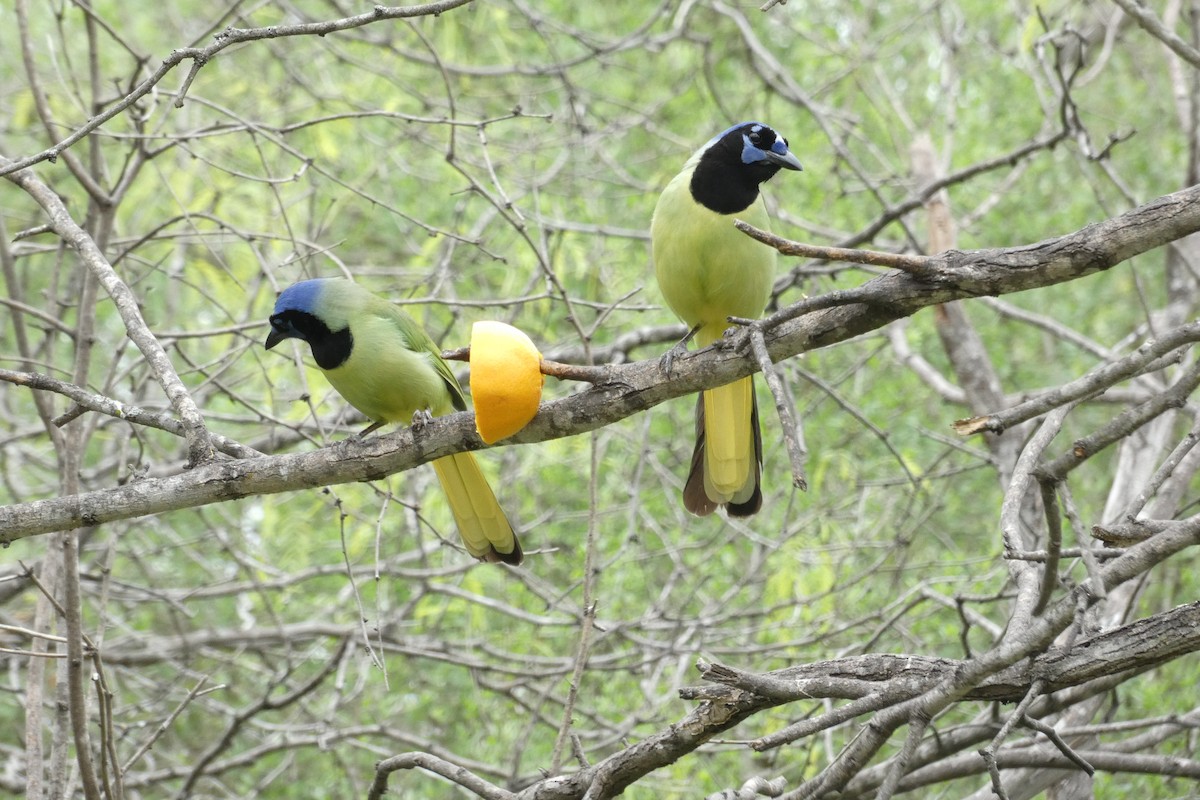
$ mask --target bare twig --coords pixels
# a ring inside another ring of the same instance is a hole
[[[220,753],[229,747],[232,740],[247,723],[263,711],[285,708],[313,692],[338,666],[349,644],[349,637],[340,641],[336,650],[315,675],[281,696],[272,698],[271,694],[276,686],[286,679],[288,671],[269,686],[261,698],[233,714],[223,734],[212,743],[191,768],[176,797],[183,798],[191,796],[196,783],[203,777],[207,769]]]
[[[73,131],[70,135],[49,148],[31,156],[11,161],[0,161],[0,176],[4,176],[47,160],[52,162],[65,151],[110,120],[120,115],[149,93],[177,66],[190,59],[202,65],[210,61],[216,54],[233,45],[251,41],[298,36],[324,36],[335,32],[352,29],[387,19],[400,19],[436,15],[473,2],[473,0],[439,0],[435,2],[415,6],[397,7],[375,6],[372,11],[359,15],[331,21],[246,29],[229,28],[218,35],[213,43],[204,48],[183,48],[174,50],[151,75],[147,77],[132,91]],[[182,95],[195,76],[190,74],[183,84]]]
[[[1006,553],[1014,553],[1025,549],[1021,529],[1021,516],[1028,492],[1039,475],[1038,467],[1044,453],[1057,435],[1073,405],[1058,407],[1047,415],[1035,433],[1026,444],[1013,470],[1013,476],[1005,493],[1000,516],[1000,527]],[[1038,594],[1036,590],[1037,572],[1028,565],[1009,559],[1009,569],[1019,593],[1009,623],[1010,628],[1022,629],[1033,615]]]
[[[1094,525],[1091,531],[1093,536],[1106,544],[1118,547],[1126,547],[1145,540],[1169,528],[1172,524],[1171,520],[1138,519],[1112,525]]]
[[[1095,768],[1066,742],[1055,728],[1037,719],[1024,714],[1022,718],[1022,724],[1046,735],[1059,750],[1067,758],[1090,776],[1094,774]]]
[[[1046,521],[1047,533],[1047,556],[1044,565],[1038,597],[1033,613],[1040,614],[1048,604],[1059,580],[1058,567],[1062,549],[1062,523],[1056,490],[1056,482],[1046,478],[1038,477],[1042,506]]]
[[[1166,354],[1183,346],[1200,340],[1200,323],[1188,323],[1145,343],[1132,353],[1114,362],[1098,368],[1081,377],[1009,409],[983,416],[955,421],[954,428],[959,434],[968,435],[986,430],[999,433],[1014,425],[1028,420],[1068,402],[1085,399],[1137,374],[1146,366]]]
[[[860,264],[900,270],[920,277],[926,274],[934,267],[936,260],[930,256],[894,253],[812,245],[792,241],[760,229],[741,220],[736,220],[733,225],[747,235],[774,248],[783,255]]]
[[[753,800],[758,797],[779,797],[786,787],[787,781],[785,777],[781,776],[770,780],[760,777],[754,777],[747,781],[737,790],[727,790],[708,795],[704,800]],[[776,3],[779,0],[771,0]]]
[[[220,685],[204,688],[208,680],[208,675],[201,677],[163,721],[152,730],[151,734],[129,757],[121,766],[121,772],[127,772],[147,752],[151,749],[159,738],[165,734],[179,714],[183,712],[192,701],[205,694],[224,688],[224,685]]]
[[[805,464],[807,453],[793,409],[788,400],[787,392],[771,360],[764,341],[762,331],[755,326],[750,332],[750,338],[755,356],[772,395],[780,422],[792,472],[792,485],[802,491],[807,491],[807,481],[805,475]]]
[[[1200,418],[1198,418],[1189,431],[1173,449],[1143,488],[1121,514],[1122,519],[1134,522],[1149,501],[1176,469],[1179,465],[1200,440]]]
[[[118,275],[89,234],[73,220],[60,197],[28,170],[6,173],[7,178],[30,194],[49,216],[55,232],[78,252],[81,258],[112,299],[121,315],[128,336],[138,347],[147,361],[180,419],[188,445],[190,463],[196,466],[212,460],[212,446],[202,415],[159,342],[150,331],[141,314],[136,298],[127,285]],[[8,163],[6,159],[0,158],[0,165]]]
[[[89,392],[73,384],[42,374],[0,369],[0,381],[41,391],[52,392],[74,400],[79,414],[89,411],[100,413],[136,425],[140,425],[165,431],[180,436],[184,435],[185,429],[180,421],[164,414],[147,411],[137,406],[128,405],[118,400]],[[214,432],[209,432],[212,448],[236,458],[251,458],[263,455],[261,452]],[[61,425],[67,422],[61,417],[55,420]]]
[[[992,788],[997,797],[1003,800],[1007,800],[1008,796],[1002,783],[996,753],[1016,725],[1026,719],[1028,709],[1033,702],[1045,693],[1045,682],[1039,679],[1033,682],[1028,691],[1005,721],[995,736],[987,746],[978,751],[986,765],[992,780]]]
[[[434,773],[474,793],[484,800],[509,800],[514,794],[486,781],[466,769],[431,754],[416,752],[409,752],[389,757],[377,763],[375,777],[367,794],[368,800],[379,800],[386,794],[389,775],[394,771],[418,768]]]
[[[1092,585],[1096,592],[1096,599],[1101,600],[1108,595],[1100,576],[1100,566],[1097,553],[1093,548],[1094,544],[1088,536],[1086,527],[1083,523],[1069,486],[1068,482],[1060,482],[1058,486],[1058,494],[1061,496],[1063,511],[1070,524],[1076,540],[1078,556],[1084,563]],[[1060,554],[1064,557],[1073,557],[1068,551],[1064,551]]]
[[[1166,27],[1153,11],[1140,0],[1115,0],[1113,1],[1140,26],[1151,35],[1159,40],[1173,52],[1193,67],[1200,69],[1200,51]]]
[[[1059,479],[1102,450],[1127,436],[1132,432],[1156,418],[1166,409],[1182,407],[1200,382],[1200,360],[1197,360],[1183,372],[1175,383],[1162,393],[1124,411],[1104,426],[1090,435],[1076,440],[1070,450],[1044,465],[1044,474]]]
[[[590,499],[584,563],[582,616],[567,699],[563,709],[563,717],[558,730],[553,751],[551,773],[557,773],[561,767],[567,741],[572,731],[574,710],[581,688],[591,648],[598,600],[596,594],[598,571],[596,567],[597,551],[597,488],[599,469],[599,444],[594,434],[590,437]]]

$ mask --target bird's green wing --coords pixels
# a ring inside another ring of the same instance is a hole
[[[458,410],[466,410],[465,394],[448,364],[440,355],[440,349],[424,329],[406,312],[388,302],[389,317],[408,343],[410,349],[416,352],[427,352],[431,355],[433,364],[442,378],[450,395],[453,406]]]

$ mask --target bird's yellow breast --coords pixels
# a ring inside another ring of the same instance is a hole
[[[740,233],[733,225],[734,219],[741,219],[761,229],[768,229],[768,218],[761,196],[746,210],[732,215],[718,214],[693,201],[689,188],[691,170],[676,175],[660,197],[651,224],[653,257],[657,280],[666,302],[681,320],[690,326],[701,325],[706,329],[700,343],[716,338],[728,325],[725,317],[734,316],[753,318],[761,315],[770,296],[776,264],[775,250]]]

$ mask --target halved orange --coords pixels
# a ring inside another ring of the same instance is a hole
[[[482,440],[489,444],[512,435],[522,429],[536,415],[545,379],[540,370],[541,354],[526,334],[514,327],[498,321],[480,321],[473,324],[470,347],[470,385],[476,417],[476,428]]]

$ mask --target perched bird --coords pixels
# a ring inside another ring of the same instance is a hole
[[[771,293],[777,251],[744,235],[732,225],[737,217],[759,228],[768,229],[768,216],[758,188],[781,169],[802,170],[801,164],[789,150],[786,140],[765,124],[745,121],[719,134],[693,154],[659,197],[651,223],[652,249],[657,281],[668,306],[692,329],[679,348],[694,335],[700,348],[719,340],[728,326],[727,316],[754,318],[762,314]],[[697,404],[695,449],[683,496],[685,508],[693,514],[706,515],[723,505],[730,516],[750,516],[762,507],[760,483],[762,447],[752,376],[702,393]]]
[[[264,343],[267,350],[292,337],[307,342],[318,367],[343,398],[373,422],[363,435],[389,422],[408,422],[421,415],[439,415],[466,408],[463,391],[433,341],[416,321],[391,303],[346,279],[313,279],[293,284],[279,295],[270,322],[272,329]],[[484,561],[520,564],[523,556],[519,542],[471,452],[462,452],[434,460],[433,466],[446,495],[468,553]]]

